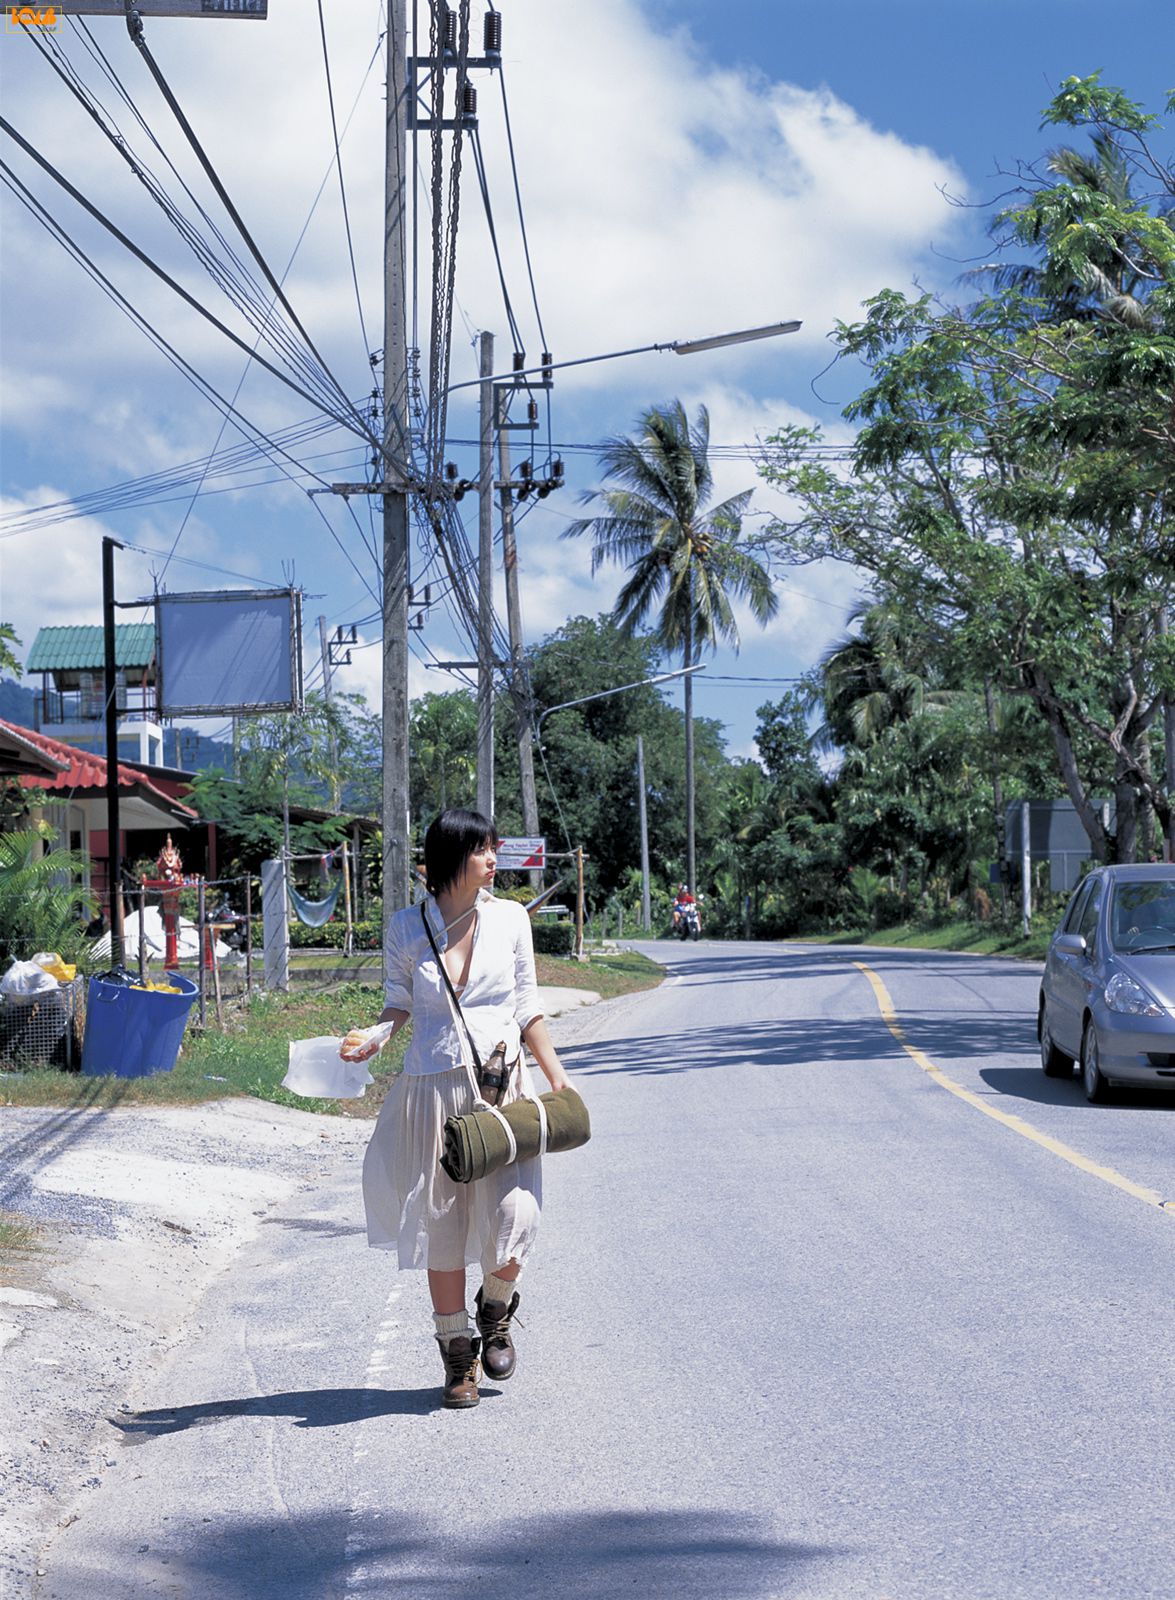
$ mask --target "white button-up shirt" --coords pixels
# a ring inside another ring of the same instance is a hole
[[[522,1029],[542,1013],[538,993],[529,915],[520,903],[497,898],[483,889],[478,896],[468,979],[460,997],[461,1009],[483,1063],[500,1041],[505,1042],[507,1061],[519,1055]],[[439,909],[433,897],[398,912],[389,920],[384,952],[385,1006],[409,1012],[413,1020],[412,1036],[405,1056],[404,1072],[423,1076],[472,1063],[464,1031],[457,1018],[422,922],[422,911],[427,915],[438,950],[443,954],[449,941]]]

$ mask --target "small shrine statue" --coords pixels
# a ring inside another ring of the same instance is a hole
[[[178,850],[175,846],[169,832],[165,844],[156,862],[157,878],[168,883],[182,883],[183,877],[182,859]]]

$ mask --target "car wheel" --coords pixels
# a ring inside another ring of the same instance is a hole
[[[1100,1069],[1096,1030],[1091,1020],[1086,1026],[1082,1039],[1080,1064],[1082,1083],[1087,1101],[1096,1104],[1104,1104],[1110,1099],[1110,1084]]]
[[[1074,1058],[1056,1046],[1051,1034],[1046,1006],[1042,1000],[1038,1023],[1038,1033],[1040,1044],[1040,1053],[1042,1070],[1047,1076],[1057,1078],[1068,1078],[1072,1076]]]

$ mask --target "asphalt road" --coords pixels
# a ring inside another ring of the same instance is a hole
[[[655,949],[674,974],[662,988],[564,1020],[565,1057],[591,1105],[596,1133],[588,1149],[548,1160],[543,1238],[524,1282],[519,1374],[465,1414],[436,1409],[438,1366],[423,1281],[364,1248],[356,1168],[286,1202],[208,1295],[193,1333],[131,1412],[109,1423],[118,1463],[46,1555],[39,1595],[64,1600],[183,1596],[195,1600],[463,1600],[482,1594],[521,1600],[776,1600],[1082,1600],[1169,1600],[1175,1588],[1174,1216],[1154,1202],[1175,1195],[1175,1100],[1135,1094],[1108,1109],[1087,1106],[1077,1086],[1044,1079],[1035,1059],[1036,968],[1009,962],[899,952],[705,944]],[[860,959],[883,981],[919,1065],[888,1030]]]

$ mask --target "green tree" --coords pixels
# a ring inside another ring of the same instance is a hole
[[[84,863],[76,854],[54,847],[54,833],[46,825],[40,825],[0,834],[0,960],[27,959],[40,951],[55,951],[71,964],[83,959],[88,949],[83,922],[93,914],[94,901],[77,880]]]
[[[677,654],[685,668],[697,664],[704,649],[714,649],[719,641],[739,645],[733,602],[746,602],[756,620],[763,625],[778,611],[778,600],[766,570],[743,545],[742,519],[753,493],[751,489],[712,506],[712,475],[709,459],[709,416],[702,406],[692,427],[680,401],[642,413],[635,436],[608,439],[599,458],[608,486],[584,495],[585,504],[599,503],[606,509],[569,525],[564,537],[593,536],[592,573],[606,562],[617,562],[629,572],[613,607],[613,617],[628,634],[634,632],[655,615],[654,640],[668,653]],[[695,756],[691,678],[685,677],[686,878],[696,889]]]
[[[412,702],[409,724],[410,786],[413,818],[424,828],[440,811],[451,805],[474,806],[477,798],[476,765],[477,713],[475,698],[465,690],[427,693]]]
[[[11,673],[13,677],[18,678],[22,675],[22,667],[12,648],[13,644],[19,646],[21,642],[11,624],[0,621],[0,673]]]
[[[651,866],[654,883],[680,882],[684,877],[684,719],[656,687],[642,682],[660,669],[660,647],[652,635],[626,634],[608,614],[598,618],[574,617],[529,652],[528,669],[537,707],[541,710],[630,683],[640,687],[556,712],[543,721],[536,771],[541,829],[553,850],[583,845],[588,855],[586,879],[590,901],[601,905],[639,866],[639,801],[636,764],[636,735],[644,739]],[[695,728],[698,781],[698,837],[705,861],[716,837],[715,810],[726,765],[719,725],[698,717]],[[503,699],[496,731],[497,819],[502,832],[522,831],[517,755],[510,709]]]

